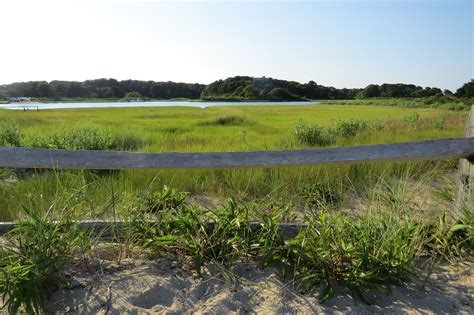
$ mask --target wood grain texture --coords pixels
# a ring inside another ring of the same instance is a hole
[[[456,197],[456,205],[458,209],[466,205],[470,206],[474,205],[474,160],[472,157],[468,159],[465,158],[460,160],[459,164],[458,179]],[[472,106],[467,122],[465,130],[465,137],[470,138],[474,137],[474,106]]]
[[[226,168],[249,167],[269,167],[334,163],[355,163],[363,162],[446,159],[451,158],[466,158],[474,156],[474,138],[455,138],[449,139],[362,146],[355,146],[331,148],[295,150],[231,152],[180,152],[146,153],[108,151],[60,150],[8,147],[0,147],[0,167],[21,168],[34,168],[38,169],[47,168],[70,169],[162,169],[185,168]]]

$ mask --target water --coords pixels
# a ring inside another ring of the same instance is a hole
[[[22,110],[26,109],[31,110],[60,109],[94,108],[125,107],[163,107],[176,106],[193,107],[204,108],[212,106],[235,106],[258,105],[305,105],[318,104],[319,102],[261,102],[201,102],[179,101],[156,101],[152,102],[112,102],[68,103],[22,103],[0,104],[0,108],[16,110]]]

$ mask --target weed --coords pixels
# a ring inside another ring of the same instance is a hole
[[[328,129],[328,133],[341,137],[352,137],[359,133],[359,132],[364,131],[368,129],[368,123],[362,120],[352,119],[350,120],[340,120],[336,122],[333,126]]]
[[[327,134],[324,128],[317,125],[309,125],[304,121],[300,119],[294,130],[294,134],[299,141],[303,144],[313,146],[324,146],[330,144],[332,141],[331,137]]]
[[[13,121],[7,120],[9,121],[0,121],[0,146],[14,146],[18,147],[20,146],[20,142],[21,134],[19,125]]]
[[[107,129],[94,126],[87,126],[83,127],[80,127],[64,132],[54,134],[48,137],[34,137],[30,138],[28,145],[33,147],[37,147],[55,149],[82,150],[112,150],[117,149],[117,144],[111,134]]]
[[[63,281],[61,274],[65,264],[69,261],[72,249],[76,246],[77,237],[74,230],[65,222],[51,223],[44,217],[38,215],[31,211],[24,209],[28,217],[27,221],[20,221],[16,227],[6,235],[7,245],[3,247],[0,259],[0,292],[3,297],[4,305],[11,314],[15,314],[21,306],[28,313],[41,313],[47,294],[57,288]]]
[[[433,128],[437,130],[443,130],[446,128],[446,124],[445,120],[446,118],[443,114],[443,116],[438,117],[431,120],[432,129]]]
[[[369,129],[377,131],[380,131],[385,129],[385,126],[383,122],[379,120],[376,120],[369,125]]]
[[[417,113],[412,113],[414,114],[407,115],[403,120],[414,130],[418,130],[419,128],[418,124],[420,119],[420,115]]]
[[[338,202],[342,200],[335,188],[321,182],[308,184],[302,187],[300,194],[303,200],[305,200],[306,204],[310,206],[317,206],[318,208],[327,207],[335,207]]]
[[[333,284],[343,284],[356,296],[364,299],[364,293],[370,289],[379,289],[386,292],[388,285],[395,283],[400,284],[414,274],[413,262],[420,246],[421,231],[417,226],[407,222],[401,222],[390,217],[376,216],[365,216],[355,221],[351,221],[349,217],[339,214],[330,214],[324,211],[317,214],[310,214],[307,218],[309,228],[301,233],[288,244],[286,254],[281,259],[288,264],[287,270],[293,270],[295,277],[301,280],[301,285],[308,290],[315,286],[323,285],[321,296],[322,301],[329,299],[333,294]]]
[[[175,210],[185,206],[185,202],[187,193],[178,191],[176,189],[172,189],[165,185],[162,190],[151,193],[147,193],[143,201],[144,206],[144,210],[151,213],[156,213],[160,211],[167,210]]]
[[[454,192],[452,188],[447,186],[438,189],[434,191],[434,194],[438,197],[446,201],[450,201],[450,202],[454,200]]]

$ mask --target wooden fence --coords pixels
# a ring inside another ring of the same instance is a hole
[[[159,169],[182,168],[226,168],[249,167],[274,167],[336,163],[353,163],[419,160],[460,159],[458,185],[456,199],[457,207],[473,202],[474,192],[474,105],[469,115],[464,138],[460,138],[374,145],[302,150],[260,151],[234,152],[181,152],[147,153],[105,151],[65,150],[56,150],[29,148],[0,147],[0,167],[14,168],[55,169]],[[108,225],[115,224],[120,227],[126,224],[103,221],[88,221],[81,223],[83,227],[104,228]],[[290,225],[282,225],[281,232],[286,236],[294,234],[302,225]],[[13,227],[13,223],[0,223],[0,235]]]

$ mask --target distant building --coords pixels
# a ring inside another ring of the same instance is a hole
[[[26,102],[31,101],[31,97],[7,97],[6,99],[11,102]]]

